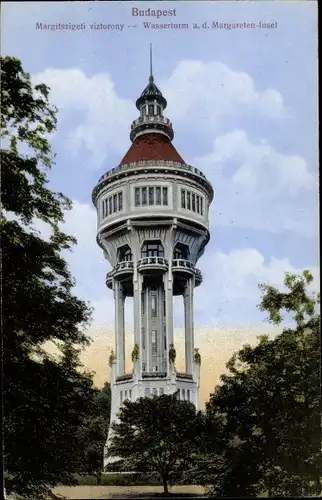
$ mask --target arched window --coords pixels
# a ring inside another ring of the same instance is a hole
[[[177,243],[175,246],[173,254],[173,259],[180,259],[189,260],[189,256],[190,252],[189,251],[189,247],[186,245],[181,243]]]
[[[131,247],[130,249],[129,245],[124,245],[118,249],[117,258],[118,262],[128,261],[132,261],[132,256]]]
[[[141,257],[164,257],[164,249],[162,243],[158,240],[149,240],[151,241],[146,241],[143,245],[141,251]]]

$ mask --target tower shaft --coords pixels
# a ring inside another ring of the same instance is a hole
[[[168,103],[154,82],[152,70],[152,47],[150,47],[150,75],[149,82],[136,103],[140,116],[132,123],[130,137],[132,145],[117,167],[107,171],[100,179],[93,192],[93,201],[97,209],[98,225],[97,240],[113,269],[106,276],[107,287],[114,292],[115,322],[115,354],[110,356],[112,397],[110,423],[117,422],[118,413],[124,401],[164,394],[176,394],[179,399],[190,400],[198,409],[198,398],[200,382],[200,356],[195,348],[194,329],[194,290],[202,283],[202,276],[196,265],[209,240],[209,207],[214,195],[212,187],[201,171],[185,163],[172,144],[174,134],[170,120],[162,115]],[[176,367],[176,341],[174,333],[174,296],[180,296],[184,307],[185,369],[181,374]],[[125,305],[128,297],[133,297],[133,319],[134,341],[132,347],[132,369],[126,370],[125,356],[127,339],[125,316]],[[108,455],[109,444],[114,431],[110,428],[106,449],[105,465],[116,459]]]

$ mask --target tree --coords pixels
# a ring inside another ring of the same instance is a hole
[[[71,208],[71,201],[61,194],[52,192],[48,187],[47,173],[54,163],[49,138],[56,126],[56,108],[49,104],[49,88],[42,84],[33,86],[29,74],[24,71],[19,59],[4,56],[1,60],[1,164],[2,186],[1,242],[2,250],[2,293],[3,360],[5,377],[3,389],[6,487],[27,497],[39,498],[58,482],[71,482],[72,474],[81,468],[82,443],[76,438],[84,420],[93,410],[95,391],[91,374],[85,372],[79,360],[79,353],[89,342],[84,330],[89,324],[91,311],[87,304],[73,294],[74,281],[61,254],[61,250],[69,250],[76,241],[61,231],[59,227],[64,218],[64,211]],[[50,236],[45,240],[35,228],[36,221],[44,222],[50,230]],[[52,341],[58,350],[58,356],[50,356],[44,348],[44,342]]]
[[[100,484],[104,463],[104,449],[108,434],[110,416],[111,402],[111,392],[110,385],[107,381],[101,390],[98,390],[94,400],[94,409],[91,415],[86,418],[82,429],[81,430],[79,439],[81,439],[84,447],[84,472],[90,475],[95,475],[97,479],[97,484]]]
[[[147,474],[157,473],[162,481],[164,492],[168,494],[168,485],[173,483],[183,476],[185,470],[193,464],[197,457],[202,441],[204,425],[204,419],[201,414],[197,413],[193,404],[186,401],[179,401],[174,395],[164,395],[151,398],[141,398],[135,402],[125,401],[119,412],[119,423],[112,424],[115,434],[112,440],[109,452],[111,456],[119,459],[122,464],[122,468],[126,470],[143,472]]]
[[[207,406],[208,414],[224,422],[222,433],[226,443],[222,450],[220,465],[211,474],[212,493],[223,496],[255,495],[264,490],[268,491],[269,495],[284,496],[304,496],[320,493],[321,457],[320,354],[320,317],[317,311],[320,296],[308,292],[313,279],[311,272],[305,271],[300,275],[286,274],[284,283],[286,290],[282,292],[268,285],[260,285],[263,294],[259,309],[269,312],[269,320],[276,324],[282,323],[284,309],[293,322],[293,327],[286,327],[273,341],[262,335],[257,347],[245,346],[228,361],[229,374],[221,376],[221,383],[214,391]]]

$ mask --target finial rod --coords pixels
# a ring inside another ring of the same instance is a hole
[[[150,79],[153,80],[153,75],[152,60],[152,43],[150,43]]]

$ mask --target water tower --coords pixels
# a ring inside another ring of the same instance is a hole
[[[126,399],[133,401],[141,397],[176,393],[178,398],[189,400],[198,406],[200,356],[194,342],[194,291],[202,282],[202,276],[196,265],[210,239],[208,212],[214,195],[212,186],[201,171],[185,162],[172,143],[174,133],[170,120],[163,115],[168,103],[154,82],[151,63],[149,82],[136,102],[139,116],[131,125],[130,137],[132,144],[118,166],[107,171],[99,180],[93,191],[93,202],[97,210],[98,224],[97,241],[113,269],[106,275],[106,286],[114,292],[115,315],[115,353],[110,356],[112,401],[111,406],[111,422],[116,421],[119,408]],[[185,332],[185,372],[177,372],[175,364],[175,343],[173,321],[173,296],[181,296],[184,304]],[[133,297],[134,344],[131,348],[133,368],[128,374],[125,370],[125,331],[124,308],[127,297]],[[107,446],[112,434],[110,429]]]

